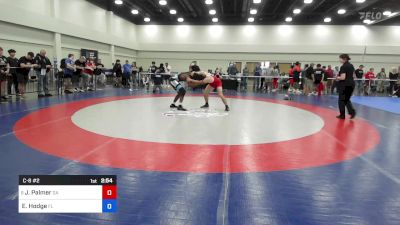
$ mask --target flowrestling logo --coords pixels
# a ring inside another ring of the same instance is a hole
[[[373,21],[380,20],[383,18],[383,12],[378,12],[368,11],[366,12],[359,12],[360,16],[360,19],[363,20],[369,20]]]
[[[376,11],[371,11],[359,12],[360,18],[363,22],[363,23],[370,24],[371,24],[382,21],[388,18],[397,16],[400,13],[398,12],[393,12],[388,10],[382,11],[378,11],[374,10]]]

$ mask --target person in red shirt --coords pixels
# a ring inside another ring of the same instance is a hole
[[[325,75],[327,80],[326,82],[326,86],[325,91],[327,95],[331,90],[333,82],[334,72],[331,65],[328,65],[327,70],[326,68]]]
[[[375,68],[370,68],[370,70],[364,75],[366,82],[365,80],[364,89],[365,95],[369,95],[371,90],[371,85],[372,80],[376,78],[375,76],[374,69]]]
[[[84,90],[92,91],[94,90],[90,87],[89,86],[91,85],[89,85],[93,79],[93,75],[94,71],[96,68],[96,66],[93,58],[88,58],[90,59],[86,62],[84,70],[82,75],[83,79],[83,86]]]
[[[293,80],[294,74],[294,65],[292,65],[291,68],[290,67],[288,74],[289,72],[289,83],[290,85],[289,90],[293,89],[294,79]]]
[[[273,92],[275,92],[278,88],[278,78],[280,74],[279,70],[279,66],[277,65],[276,65],[273,70],[272,76],[274,77],[273,80]]]
[[[299,92],[300,90],[300,76],[301,72],[300,63],[298,62],[296,62],[293,68],[293,72],[292,70],[293,76],[293,85],[296,92],[301,93]]]

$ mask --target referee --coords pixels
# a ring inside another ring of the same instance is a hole
[[[347,107],[348,112],[351,116],[351,119],[355,118],[356,112],[350,100],[354,90],[355,86],[354,78],[354,74],[355,70],[353,65],[349,61],[351,60],[348,54],[343,54],[339,56],[342,65],[338,75],[336,79],[337,81],[337,87],[339,96],[338,100],[338,104],[340,112],[340,115],[337,116],[338,119],[345,119],[345,108]]]

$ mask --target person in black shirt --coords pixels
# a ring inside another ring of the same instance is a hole
[[[82,78],[82,74],[84,67],[85,69],[86,63],[86,57],[82,56],[77,60],[75,62],[76,70],[73,75],[72,78],[73,87],[74,87],[76,92],[84,92],[84,90],[80,87]]]
[[[149,72],[154,74],[151,75],[154,75],[155,71],[156,73],[157,67],[154,61],[153,61],[151,66],[149,68]]]
[[[310,93],[314,91],[314,85],[312,77],[312,75],[314,71],[314,65],[312,62],[308,68],[304,71],[305,77],[305,84],[304,93],[305,95],[309,95]]]
[[[33,58],[34,57],[34,53],[32,52],[28,52],[26,56],[21,57],[18,61],[18,67],[19,67],[16,72],[17,72],[17,77],[19,90],[20,98],[24,98],[25,91],[25,87],[29,79],[28,75],[29,75],[30,70],[36,67],[37,66]]]
[[[399,77],[399,72],[397,68],[396,67],[392,67],[392,69],[390,73],[389,74],[389,80],[390,78],[389,85],[390,83],[389,90],[389,95],[391,96],[395,94],[397,90],[398,93],[397,79],[398,81]]]
[[[39,54],[37,54],[34,60],[35,60],[35,64],[39,65],[35,69],[37,75],[38,81],[37,87],[38,91],[38,96],[39,98],[52,96],[49,91],[48,87],[49,77],[49,73],[52,66],[52,65],[48,57],[46,57],[46,51],[42,49]]]
[[[117,59],[116,62],[113,67],[113,74],[115,74],[116,78],[116,83],[113,85],[116,87],[120,87],[122,84],[122,76],[123,72],[122,70],[122,66],[119,59]]]
[[[96,86],[94,87],[96,87],[98,83],[103,87],[105,87],[106,83],[106,77],[104,71],[104,63],[103,65],[101,59],[97,59],[96,65],[96,69],[94,70],[95,80],[94,82]]]
[[[321,68],[321,64],[317,64],[317,67],[313,72],[312,76],[313,82],[318,93],[318,95],[319,97],[322,93],[324,87],[323,86],[322,81],[324,80],[325,76],[325,71]]]
[[[8,95],[11,95],[12,89],[12,85],[14,85],[14,90],[18,97],[19,95],[18,85],[17,74],[17,68],[15,67],[18,67],[18,59],[14,56],[16,55],[16,51],[14,49],[10,49],[9,51],[8,49],[9,56],[7,59],[8,62],[10,66],[10,72],[9,72],[11,76],[8,77]]]
[[[0,101],[7,101],[8,99],[8,97],[6,95],[6,84],[7,76],[9,72],[9,64],[6,57],[4,56],[3,55],[3,50],[0,46]]]
[[[359,96],[362,92],[363,94],[364,87],[363,80],[362,80],[364,76],[364,70],[363,72],[364,66],[362,65],[360,65],[358,69],[355,70],[355,76],[357,80],[355,81],[357,93]]]
[[[162,90],[162,85],[161,87],[163,80],[163,75],[161,75],[165,73],[165,71],[164,64],[161,63],[159,68],[156,71],[154,75],[152,75],[153,83],[154,81],[153,93],[156,93],[157,88],[161,94]]]
[[[351,102],[351,97],[355,88],[354,75],[355,70],[353,65],[349,61],[351,60],[348,54],[343,54],[339,56],[341,64],[343,64],[340,69],[339,73],[336,78],[337,82],[337,88],[339,96],[338,102],[340,113],[337,117],[339,119],[345,119],[345,108],[347,107],[348,112],[351,116],[351,119],[355,118],[356,112]]]

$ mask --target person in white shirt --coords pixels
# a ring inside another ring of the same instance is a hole
[[[171,77],[172,68],[169,64],[168,62],[166,63],[165,63],[164,67],[165,71],[164,80],[166,85],[168,85],[169,81],[169,80]]]

